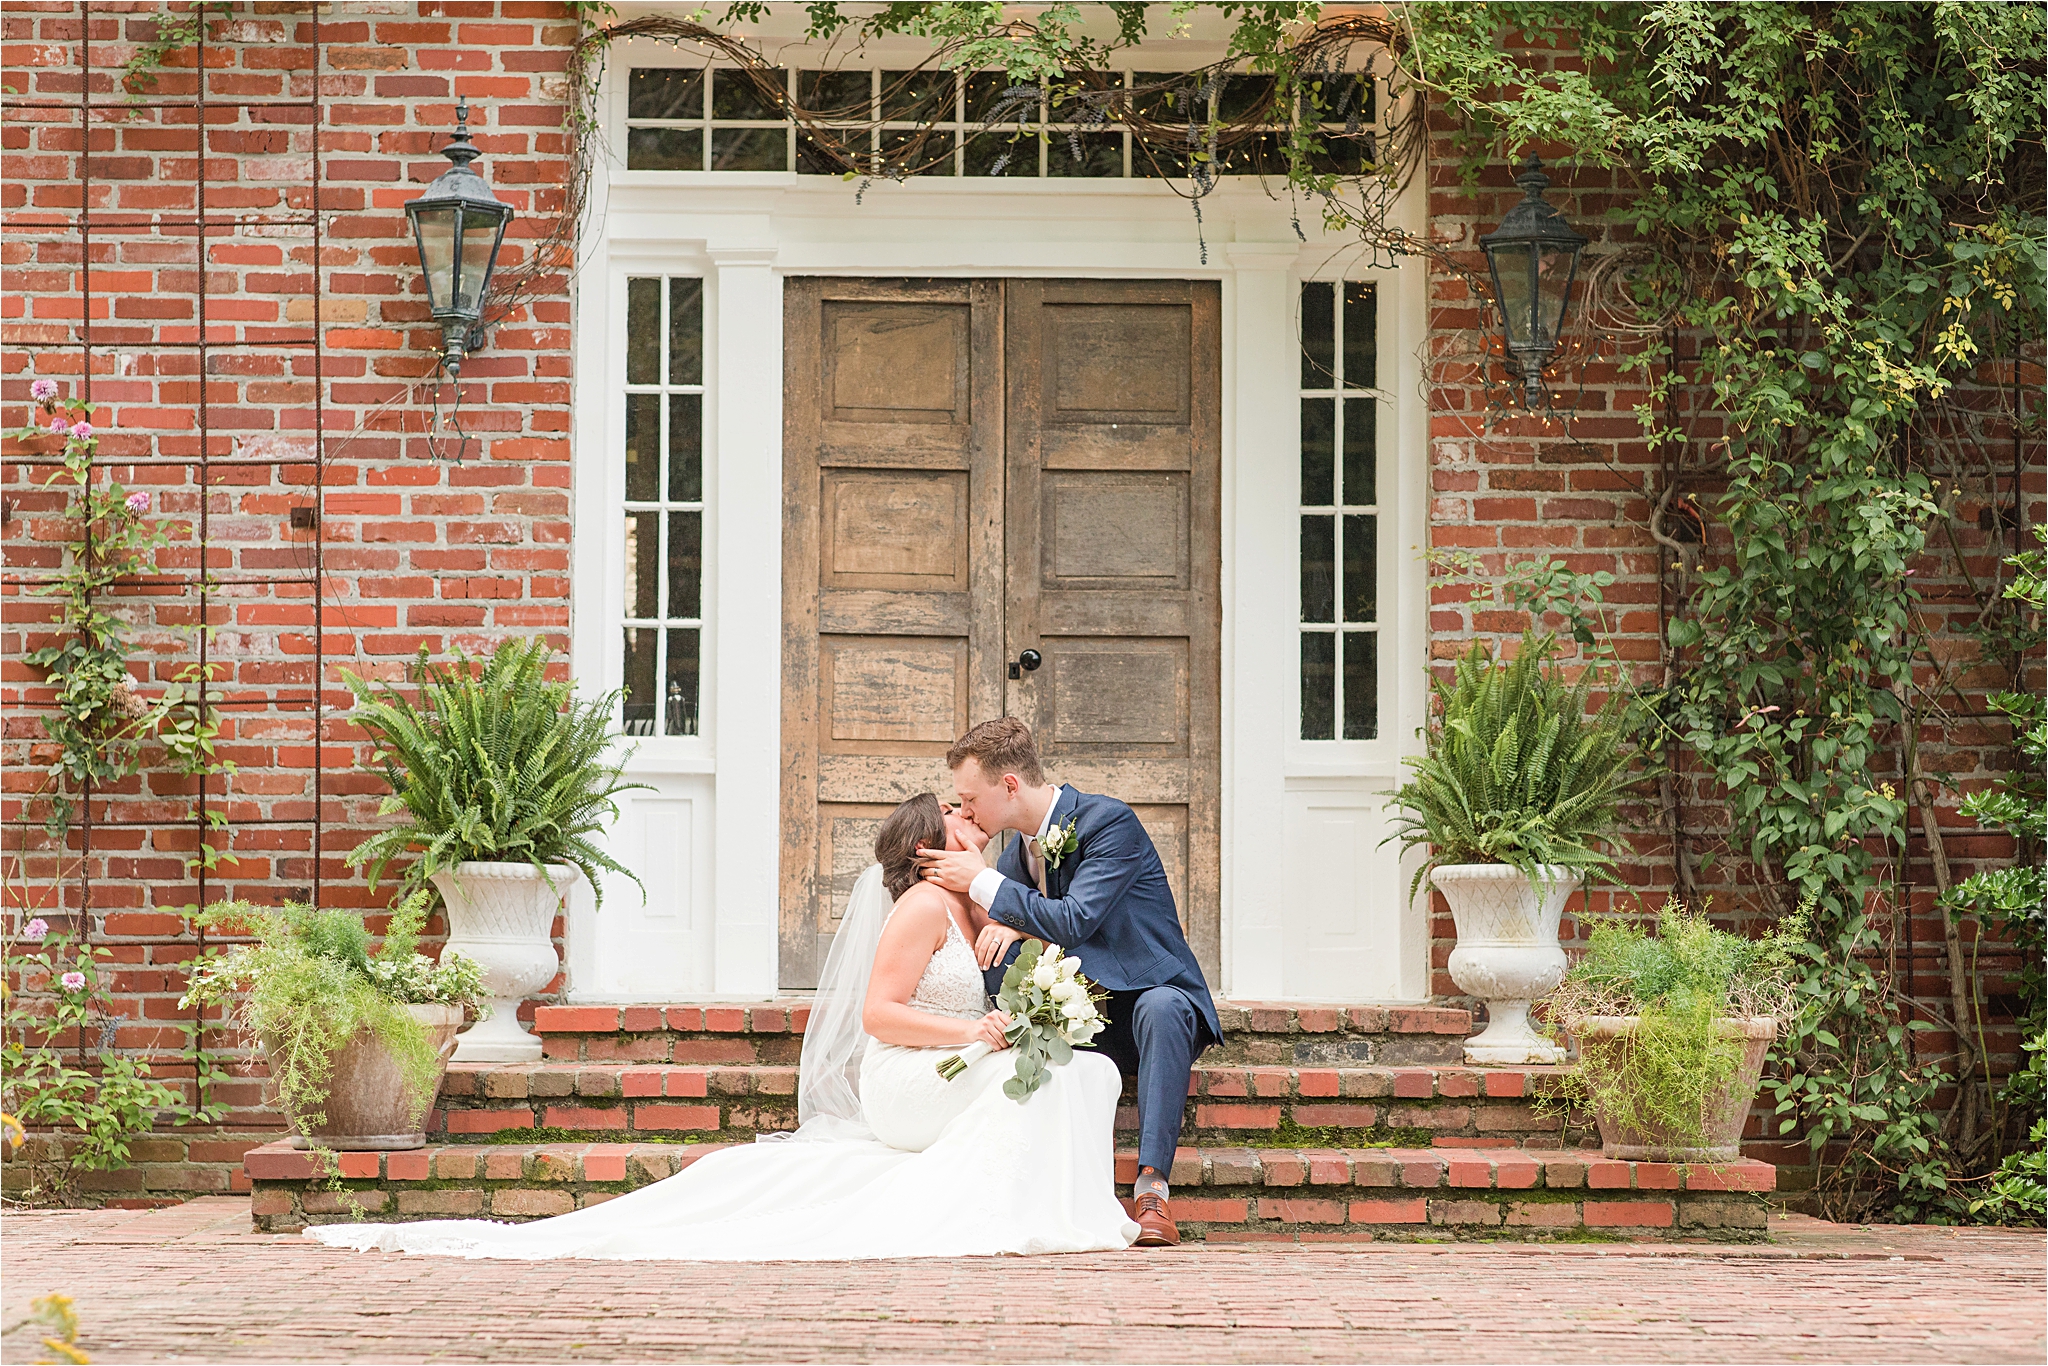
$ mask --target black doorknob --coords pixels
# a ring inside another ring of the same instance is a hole
[[[1013,680],[1021,678],[1023,672],[1035,671],[1043,664],[1043,658],[1039,651],[1027,648],[1021,652],[1016,661],[1008,666],[1008,677]]]

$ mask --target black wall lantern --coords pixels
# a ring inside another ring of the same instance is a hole
[[[1535,409],[1541,397],[1541,369],[1557,347],[1581,253],[1590,240],[1575,231],[1541,193],[1551,182],[1542,170],[1539,158],[1530,155],[1516,178],[1526,197],[1511,208],[1495,231],[1480,238],[1492,275],[1495,297],[1503,316],[1509,369],[1524,379],[1526,405]]]
[[[513,208],[496,198],[484,180],[469,164],[481,154],[467,133],[467,100],[457,105],[458,128],[443,154],[454,164],[431,184],[424,194],[406,203],[427,287],[431,314],[444,331],[444,368],[458,376],[465,353],[481,342],[479,327],[485,294],[506,227],[514,216]]]

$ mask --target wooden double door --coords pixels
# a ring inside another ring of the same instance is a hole
[[[951,798],[944,751],[974,723],[1009,713],[1030,724],[1050,778],[1130,802],[1158,848],[1195,950],[1213,975],[1219,954],[1220,329],[1218,285],[1189,281],[893,280],[799,278],[786,281],[783,743],[780,946],[784,988],[813,986],[855,878],[871,863],[875,828],[896,803],[924,790]]]

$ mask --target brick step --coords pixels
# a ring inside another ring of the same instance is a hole
[[[1246,1067],[1201,1063],[1194,1069],[1182,1134],[1194,1144],[1284,1141],[1318,1146],[1399,1142],[1454,1146],[1570,1146],[1590,1136],[1537,1102],[1565,1069],[1552,1067],[1481,1069],[1458,1067],[1327,1068]],[[796,1126],[796,1067],[768,1064],[726,1067],[670,1064],[544,1062],[533,1064],[458,1064],[451,1067],[437,1108],[429,1119],[430,1133],[458,1142],[632,1138],[649,1136],[735,1142]],[[1116,1122],[1119,1135],[1136,1135],[1137,1114],[1130,1085]]]
[[[796,1065],[810,1008],[808,998],[790,998],[760,1003],[537,1006],[533,1024],[549,1060],[660,1063],[707,1066]],[[1218,1002],[1225,1040],[1202,1055],[1211,1064],[1332,1067],[1455,1065],[1462,1062],[1462,1040],[1472,1029],[1468,1010],[1404,1005],[1313,1005],[1249,1002]]]
[[[1174,1213],[1186,1238],[1221,1242],[1254,1240],[1700,1238],[1735,1242],[1763,1240],[1768,1212],[1763,1196],[1775,1188],[1775,1167],[1749,1158],[1720,1166],[1611,1161],[1584,1150],[1438,1148],[1305,1149],[1230,1147],[1180,1149],[1172,1172]],[[354,1206],[370,1217],[400,1220],[457,1217],[526,1220],[593,1205],[673,1174],[726,1145],[642,1143],[445,1145],[394,1153],[340,1153],[338,1192],[313,1156],[276,1142],[247,1153],[244,1167],[253,1188],[252,1215],[259,1231],[280,1232],[352,1218]],[[1115,1173],[1125,1199],[1137,1166],[1135,1151],[1118,1152]]]

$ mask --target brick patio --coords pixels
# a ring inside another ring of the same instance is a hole
[[[247,1200],[214,1196],[166,1210],[6,1214],[5,1323],[12,1329],[35,1296],[59,1290],[74,1296],[83,1327],[79,1345],[95,1362],[800,1360],[807,1361],[1382,1361],[2039,1362],[2048,1352],[2042,1317],[2044,1240],[2039,1232],[1838,1226],[1778,1215],[1770,1246],[1490,1246],[1224,1247],[1028,1259],[755,1265],[469,1262],[346,1253],[251,1230]],[[0,1362],[29,1362],[39,1353],[26,1329],[0,1336]]]

